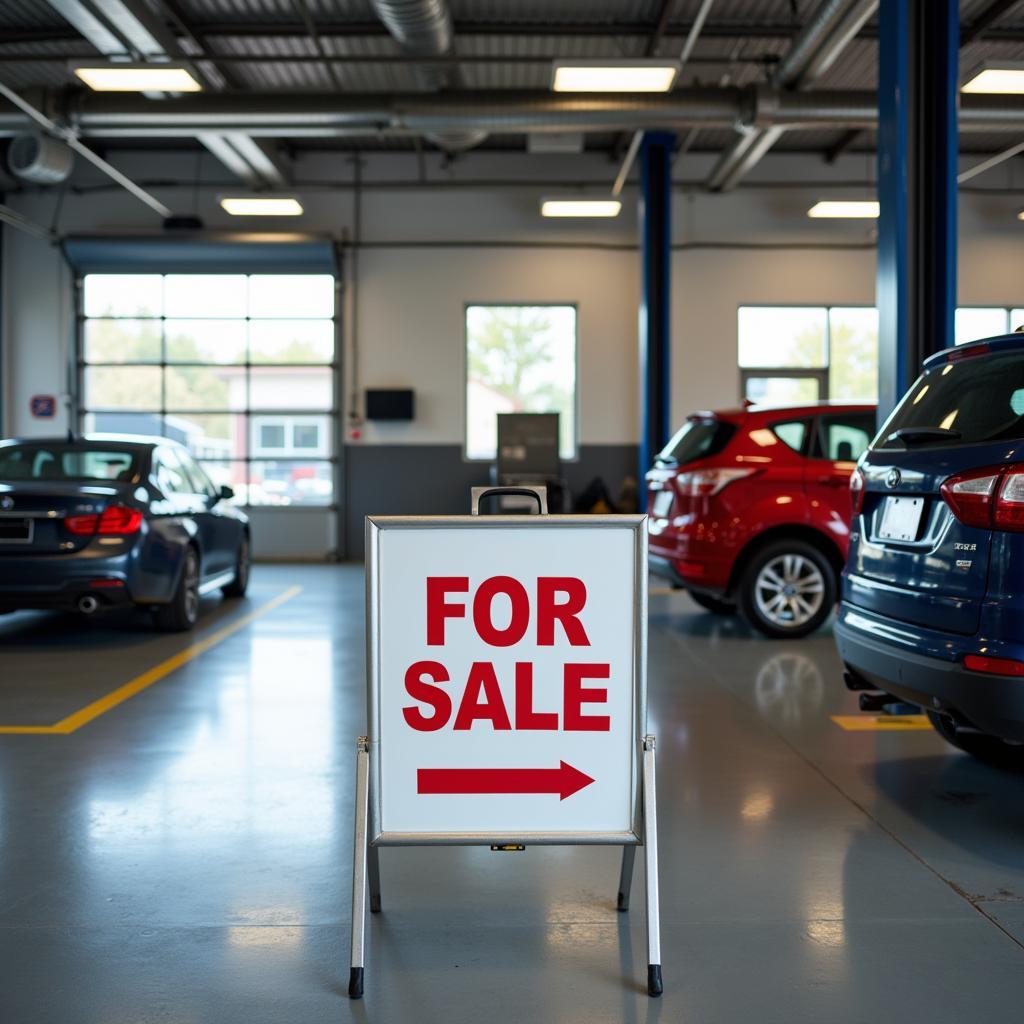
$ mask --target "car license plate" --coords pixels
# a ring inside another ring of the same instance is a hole
[[[909,542],[917,540],[925,499],[919,498],[888,496],[885,502],[879,532],[879,539]]]
[[[26,518],[0,518],[0,544],[9,543],[24,544],[31,543],[33,534],[33,520]]]
[[[653,515],[660,518],[667,517],[671,509],[673,501],[673,495],[671,491],[661,491],[656,494],[653,505]]]

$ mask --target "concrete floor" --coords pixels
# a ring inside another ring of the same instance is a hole
[[[260,567],[245,603],[209,603],[199,636],[214,634],[298,584],[303,590],[224,637],[204,653],[69,734],[0,735],[0,1020],[5,1024],[416,1022],[780,1022],[951,1022],[1016,1020],[1024,972],[1024,779],[972,762],[928,731],[845,732],[828,716],[853,711],[828,633],[794,644],[757,640],[735,622],[702,613],[683,595],[655,594],[650,603],[650,724],[659,741],[659,800],[665,997],[650,1001],[641,986],[645,968],[641,866],[629,916],[614,912],[619,853],[613,849],[554,848],[499,855],[483,849],[382,850],[384,912],[370,923],[365,1001],[346,999],[354,741],[364,725],[361,571],[353,567]],[[187,642],[151,632],[145,619],[131,615],[86,623],[47,615],[20,615],[0,621],[0,726],[54,724],[180,651]]]

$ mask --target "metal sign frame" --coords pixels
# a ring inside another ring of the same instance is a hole
[[[623,847],[617,906],[619,911],[627,911],[637,845],[645,846],[648,944],[648,993],[656,997],[662,990],[658,901],[654,751],[654,737],[646,734],[647,564],[647,515],[547,515],[544,488],[494,488],[473,488],[473,515],[366,517],[367,735],[357,740],[356,811],[354,840],[350,998],[360,998],[363,992],[366,892],[368,883],[371,913],[381,909],[378,848],[386,846],[427,846],[614,845]],[[630,768],[631,829],[611,832],[383,832],[381,811],[380,702],[380,539],[385,530],[534,530],[583,529],[599,531],[626,527],[633,531],[634,576],[632,692],[630,734],[635,745]],[[485,495],[515,491],[530,493],[538,502],[541,515],[478,515],[479,500]]]

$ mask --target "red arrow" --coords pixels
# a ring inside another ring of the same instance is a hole
[[[559,767],[552,769],[526,769],[518,768],[496,769],[417,769],[417,793],[422,794],[557,794],[563,800],[593,783],[594,779],[561,760]]]

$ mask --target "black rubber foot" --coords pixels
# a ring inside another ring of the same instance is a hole
[[[617,899],[617,910],[621,912],[625,912],[629,910],[629,900],[627,894],[620,892],[619,891]]]
[[[363,997],[363,982],[364,968],[360,967],[352,967],[350,970],[350,979],[349,983],[348,994],[351,999],[358,999]],[[660,983],[660,974],[659,976],[659,985]]]
[[[379,894],[375,896],[371,894],[370,901],[370,913],[378,913],[382,910],[381,897]]]
[[[662,969],[660,964],[648,964],[648,995],[654,997],[658,997],[662,995],[663,990]]]

